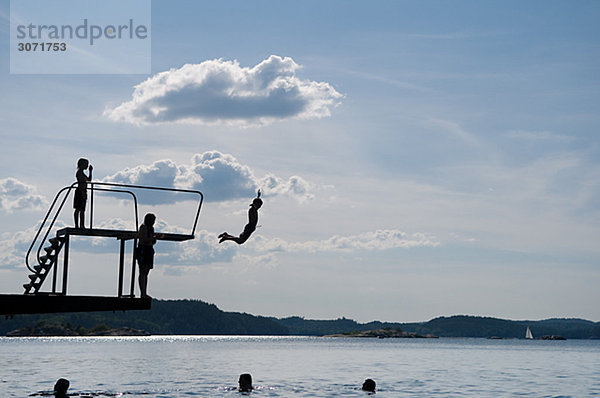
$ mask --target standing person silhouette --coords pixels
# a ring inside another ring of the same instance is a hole
[[[84,158],[80,158],[77,163],[77,167],[78,169],[76,173],[77,187],[75,191],[73,205],[74,209],[74,218],[75,228],[85,228],[85,223],[84,223],[87,198],[87,182],[92,180],[92,173],[93,167],[90,165],[88,160]],[[87,168],[90,174],[86,176],[84,172]]]
[[[157,240],[156,237],[162,237],[162,234],[155,235],[154,230],[154,225],[157,217],[151,213],[147,213],[144,218],[144,221],[139,228],[138,237],[138,244],[137,257],[139,268],[139,275],[138,279],[141,296],[143,298],[149,297],[147,293],[148,276],[151,269],[153,269],[154,257],[155,252],[153,247]]]
[[[261,207],[263,203],[260,197],[261,193],[259,188],[257,193],[257,197],[251,202],[248,214],[249,221],[244,228],[243,232],[237,237],[229,234],[225,232],[219,235],[219,243],[229,240],[233,241],[240,245],[244,243],[251,235],[256,229],[258,221],[258,211]]]

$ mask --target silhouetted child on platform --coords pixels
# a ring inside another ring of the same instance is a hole
[[[85,228],[84,221],[85,211],[87,199],[87,182],[92,180],[92,173],[93,167],[90,165],[88,160],[84,158],[80,158],[77,163],[77,167],[78,169],[76,173],[77,187],[75,191],[73,206],[74,208],[74,218],[75,228]],[[84,172],[87,168],[89,172],[88,177]]]
[[[225,232],[219,235],[219,243],[229,240],[233,241],[241,245],[247,240],[256,229],[258,221],[258,211],[263,203],[260,197],[261,193],[258,189],[257,196],[250,205],[250,208],[248,212],[248,216],[249,220],[244,229],[242,233],[237,237],[229,234]]]

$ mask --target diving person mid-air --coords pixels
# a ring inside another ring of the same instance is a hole
[[[244,228],[243,232],[238,236],[229,235],[226,231],[218,236],[219,240],[219,243],[229,240],[233,241],[241,245],[247,240],[256,229],[258,221],[258,211],[263,203],[260,197],[261,193],[259,188],[257,193],[257,197],[251,202],[248,214],[249,221]]]

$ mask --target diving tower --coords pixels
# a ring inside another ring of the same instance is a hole
[[[138,202],[135,191],[170,192],[186,195],[197,201],[193,225],[188,234],[156,231],[156,240],[162,241],[181,242],[194,239],[204,195],[199,191],[182,189],[102,182],[89,182],[87,187],[89,194],[89,228],[79,228],[67,227],[56,229],[55,224],[68,199],[78,186],[76,182],[71,185],[63,188],[57,193],[30,246],[25,257],[25,264],[30,273],[28,277],[29,281],[23,285],[24,294],[0,294],[0,315],[30,314],[39,313],[133,310],[151,309],[151,297],[134,297],[135,285],[136,263],[134,253],[137,242],[139,225]],[[119,240],[118,283],[115,296],[87,296],[67,294],[70,262],[70,243],[72,237],[93,237],[110,238]],[[111,194],[129,196],[132,202],[135,230],[93,228],[94,214],[94,191],[107,192]],[[133,242],[131,246],[131,264],[129,292],[124,293],[127,242]]]

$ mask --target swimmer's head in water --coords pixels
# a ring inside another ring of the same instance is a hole
[[[375,392],[376,388],[376,384],[374,380],[370,379],[366,379],[362,386],[362,390],[370,392]]]
[[[67,379],[61,378],[55,383],[54,388],[54,392],[57,394],[66,394],[67,391],[70,385],[70,383]]]
[[[239,390],[243,392],[251,391],[253,389],[252,382],[252,378],[251,374],[247,373],[246,373],[239,375],[239,381],[238,379],[239,386]]]

